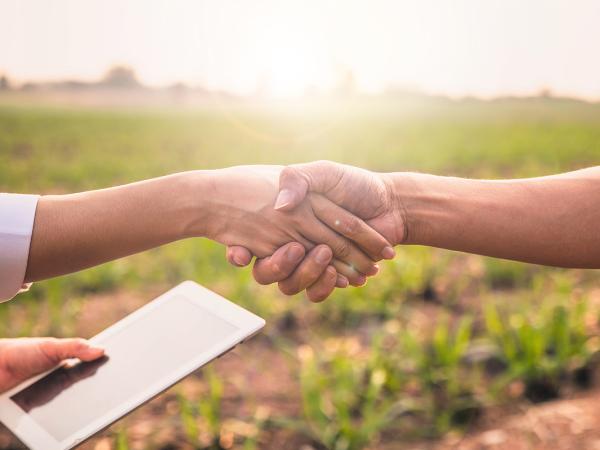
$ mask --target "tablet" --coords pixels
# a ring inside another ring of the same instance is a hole
[[[0,396],[0,419],[22,442],[33,450],[66,450],[74,447],[167,389],[200,367],[230,350],[262,329],[265,324],[264,320],[195,283],[187,281],[157,298],[94,337],[89,341],[104,348],[106,356],[96,361],[85,363],[75,360],[67,361],[58,367],[23,384]]]

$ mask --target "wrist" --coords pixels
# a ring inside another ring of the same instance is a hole
[[[181,198],[179,209],[180,213],[179,215],[180,219],[176,225],[180,239],[196,237],[210,237],[213,219],[213,208],[211,208],[211,199],[213,199],[215,194],[214,171],[206,170],[198,170],[181,173],[174,176],[175,178],[176,191],[180,193],[177,197]]]
[[[464,233],[465,223],[485,209],[487,204],[479,202],[469,181],[458,178],[416,173],[402,172],[392,174],[395,204],[399,210],[403,211],[406,234],[403,243],[448,248],[455,248],[456,243]]]
[[[436,210],[440,202],[436,200],[437,196],[434,191],[432,179],[437,177],[429,175],[409,172],[398,172],[389,174],[392,196],[392,207],[397,211],[402,221],[402,239],[400,244],[406,244],[427,245],[435,231],[436,224],[439,222]]]

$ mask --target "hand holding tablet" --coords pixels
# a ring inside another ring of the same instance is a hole
[[[195,283],[188,281],[162,295],[91,339],[89,343],[105,348],[105,357],[89,362],[68,363],[12,389],[0,397],[0,420],[18,437],[33,450],[64,450],[72,448],[151,399],[197,369],[233,348],[262,329],[265,323],[262,319]]]
[[[94,347],[84,339],[72,338],[59,339],[47,337],[39,338],[24,338],[0,339],[0,395],[31,378],[52,369],[61,362],[67,359],[76,358],[83,361],[91,361],[100,358],[104,353],[103,349]]]

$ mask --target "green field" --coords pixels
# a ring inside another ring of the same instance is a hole
[[[232,389],[226,362],[193,377],[199,389],[177,388],[153,403],[165,408],[153,415],[153,427],[174,430],[167,437],[139,431],[143,410],[102,435],[116,448],[276,448],[282,438],[319,449],[352,450],[438,438],[453,429],[465,433],[490,406],[563,397],[586,387],[598,348],[598,302],[587,301],[600,278],[596,271],[550,269],[420,247],[400,248],[397,260],[382,265],[382,273],[363,288],[338,291],[322,305],[311,304],[301,296],[286,299],[274,288],[253,284],[250,270],[228,267],[222,246],[199,239],[181,242],[73,275],[41,283],[14,302],[0,305],[0,336],[89,334],[98,330],[81,324],[90,300],[119,298],[117,318],[140,304],[126,298],[148,298],[185,279],[196,280],[263,316],[269,324],[265,334],[250,345],[252,354],[262,354],[274,365],[288,366],[291,373],[279,395],[292,406],[287,411],[267,396],[250,395],[242,377],[255,360],[239,351],[241,379]],[[63,193],[105,187],[178,171],[246,164],[280,164],[329,159],[380,171],[418,171],[474,177],[511,177],[536,176],[594,165],[600,161],[600,105],[555,99],[500,100],[493,102],[403,98],[382,100],[366,99],[333,105],[208,107],[191,110],[91,109],[24,106],[0,101],[0,192]]]

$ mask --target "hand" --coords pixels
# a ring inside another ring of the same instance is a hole
[[[325,161],[298,165],[284,168],[280,176],[280,191],[276,207],[282,210],[293,209],[299,202],[303,201],[309,191],[319,192],[349,211],[366,220],[366,225],[371,226],[378,231],[393,245],[402,242],[406,236],[404,215],[402,209],[397,204],[392,182],[383,174],[377,174],[365,170]],[[271,282],[278,281],[282,292],[287,293],[290,282],[294,280],[293,288],[289,292],[296,293],[305,288],[310,299],[322,300],[331,293],[334,287],[318,277],[314,271],[318,265],[313,262],[309,265],[313,270],[310,274],[306,274],[306,262],[299,258],[297,263],[282,260],[277,253],[266,260],[257,259],[254,269],[255,280]],[[350,238],[361,238],[365,223],[351,216],[346,222],[335,215],[336,209],[322,211],[321,219]],[[367,240],[357,239],[363,249],[375,259],[378,254],[387,259],[392,259],[396,254],[391,246],[381,247]],[[241,247],[230,247],[228,251],[228,259],[232,264],[240,266],[249,264],[252,256],[249,251]],[[297,283],[298,276],[292,278],[287,276],[298,272],[303,274],[304,283]]]
[[[278,191],[278,180],[282,168],[271,166],[237,167],[215,171],[211,177],[211,187],[205,200],[211,213],[208,223],[203,232],[205,236],[225,244],[244,247],[252,254],[260,258],[272,255],[280,246],[296,241],[309,251],[317,244],[327,244],[336,259],[331,262],[337,272],[347,278],[352,284],[364,284],[366,275],[375,275],[378,269],[373,260],[345,237],[335,232],[317,217],[322,216],[327,217],[330,210],[336,210],[339,217],[345,222],[352,220],[352,215],[321,196],[308,196],[307,201],[299,202],[294,211],[277,211],[273,208]],[[385,247],[390,245],[382,236],[365,226],[360,239],[374,246]],[[321,261],[331,260],[331,253],[327,254],[327,250],[321,249],[313,255]],[[247,259],[248,252],[237,259]],[[344,279],[340,279],[340,284],[344,283]]]
[[[327,161],[320,161],[311,163],[294,165],[284,168],[281,173],[279,186],[280,190],[275,207],[279,211],[292,211],[303,201],[309,192],[320,193],[331,201],[365,221],[369,226],[378,231],[393,245],[399,244],[407,238],[405,214],[396,194],[392,180],[386,175],[355,167]],[[333,229],[353,240],[354,231],[360,228],[355,219],[347,221],[328,214],[318,216]],[[385,247],[380,255],[389,260],[394,257],[394,250],[390,247]]]
[[[332,255],[331,249],[325,245],[320,245],[312,249],[307,255],[303,246],[299,243],[292,242],[281,247],[272,255],[265,258],[257,259],[253,268],[253,274],[256,281],[260,284],[266,285],[279,282],[279,288],[285,295],[293,295],[305,290],[309,299],[314,302],[320,302],[327,298],[336,287],[344,288],[349,285],[348,279],[340,275],[329,265]],[[227,249],[227,259],[231,264],[240,267],[250,264],[253,256],[245,247],[232,246]],[[359,280],[364,284],[366,279]]]
[[[40,374],[53,368],[65,359],[77,358],[83,361],[90,361],[98,359],[104,355],[104,350],[91,346],[88,342],[82,339],[29,338],[20,338],[16,339],[0,339],[0,393],[7,391],[34,376]]]

